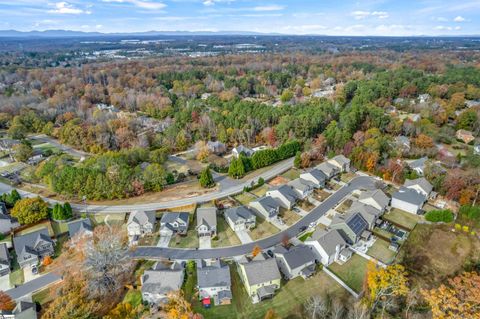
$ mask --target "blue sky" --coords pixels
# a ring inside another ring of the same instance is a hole
[[[273,32],[291,34],[362,35],[381,35],[392,36],[415,35],[455,35],[480,34],[480,0],[365,0],[359,1],[337,0],[256,0],[114,0],[0,0],[0,29],[15,29],[23,31],[57,29],[109,32],[133,32],[154,30],[161,31],[242,31]]]

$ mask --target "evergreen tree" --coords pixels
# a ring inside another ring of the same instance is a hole
[[[215,184],[211,173],[209,167],[207,167],[201,172],[199,181],[201,186],[204,188],[209,188],[214,186]]]
[[[301,166],[301,154],[302,153],[298,152],[297,153],[294,160],[294,165],[296,168],[300,168]]]
[[[71,205],[67,202],[66,202],[63,207],[64,215],[64,219],[70,219],[73,215],[73,213]]]

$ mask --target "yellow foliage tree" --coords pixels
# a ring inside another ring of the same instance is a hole
[[[193,314],[190,303],[184,299],[183,295],[181,291],[177,292],[171,293],[168,296],[168,303],[165,308],[167,315],[167,319],[187,319],[192,318]]]

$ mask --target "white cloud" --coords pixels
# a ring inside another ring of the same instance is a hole
[[[459,26],[457,26],[453,29],[457,30],[461,30],[461,27]]]
[[[354,17],[356,20],[360,20],[364,19],[368,17],[376,17],[380,19],[385,19],[389,17],[389,16],[388,12],[382,11],[372,11],[374,12],[366,11],[355,11],[351,13]]]
[[[453,21],[456,22],[463,22],[467,20],[461,16],[458,16],[454,18]]]
[[[205,0],[203,3],[203,5],[207,6],[211,6],[215,4],[215,1],[213,0]]]
[[[448,19],[444,17],[437,17],[435,20],[439,22],[448,22]]]
[[[54,4],[55,7],[56,8],[48,11],[49,13],[64,14],[91,14],[91,11],[85,11],[81,9],[77,8],[73,5],[69,3],[65,2],[58,2]]]
[[[155,10],[159,10],[165,8],[166,6],[164,3],[155,1],[139,0],[102,0],[103,2],[120,3],[124,3],[131,4],[137,7],[144,9]]]
[[[448,26],[444,26],[440,25],[438,26],[437,26],[433,29],[437,30],[448,31],[451,31],[452,29],[452,27]]]
[[[257,6],[252,9],[255,11],[279,11],[284,9],[285,8],[284,6],[276,5],[269,5],[267,6]]]
[[[352,11],[352,15],[356,18],[355,19],[359,20],[367,18],[369,15],[370,17],[370,12],[366,11],[354,11],[353,13]]]
[[[389,16],[388,12],[380,11],[375,11],[370,14],[373,16],[375,16],[379,18],[380,19],[385,19],[389,17]]]
[[[287,33],[304,34],[320,33],[327,29],[327,27],[323,25],[313,24],[309,24],[307,25],[296,25],[292,26],[290,25],[286,26],[283,28]]]

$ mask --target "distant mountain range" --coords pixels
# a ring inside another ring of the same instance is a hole
[[[153,36],[170,35],[174,36],[185,35],[279,35],[281,34],[269,33],[270,34],[263,33],[244,31],[221,31],[217,32],[209,31],[152,31],[128,33],[112,33],[88,32],[65,30],[28,31],[27,32],[14,30],[0,30],[0,37],[23,38],[57,38],[80,37],[91,37],[114,36]]]

